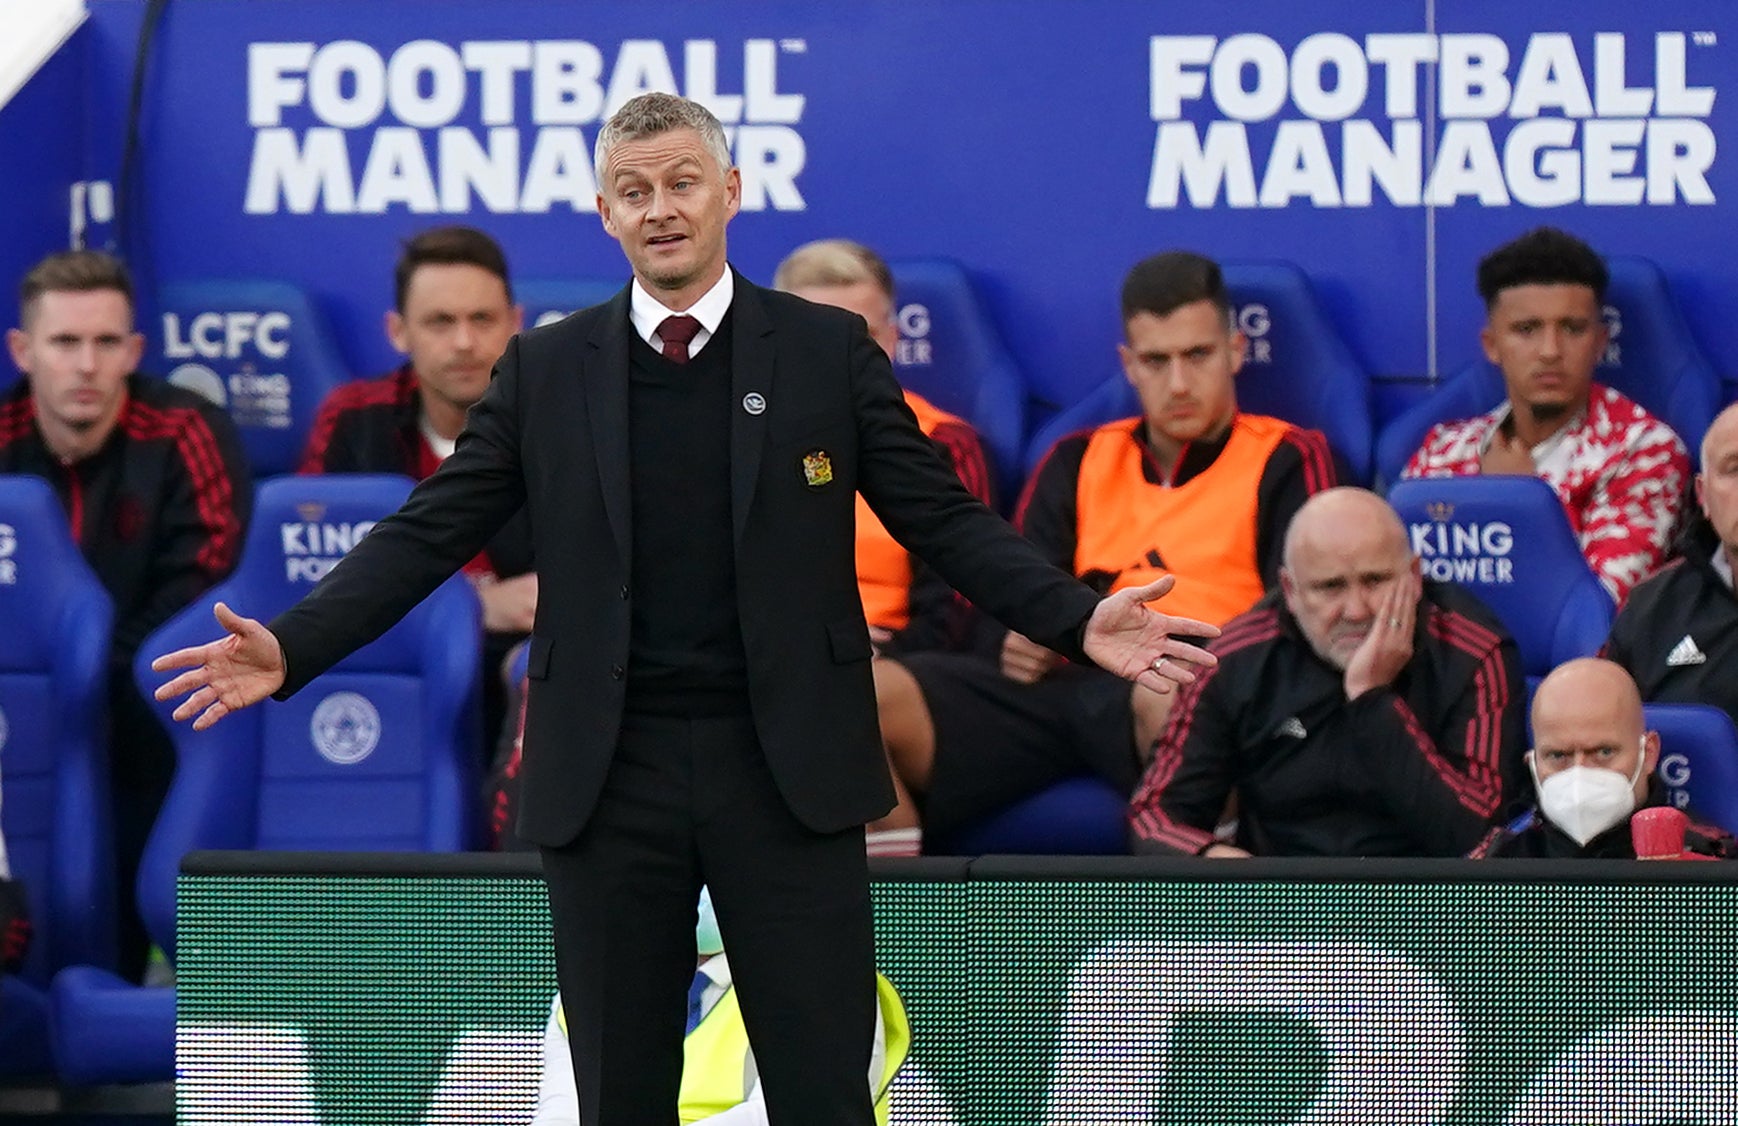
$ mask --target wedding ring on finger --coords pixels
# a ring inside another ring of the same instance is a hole
[[[1153,662],[1152,668],[1155,673],[1162,676],[1164,672],[1165,657],[1161,656]]]
[[[1400,627],[1402,623],[1400,617],[1389,617],[1388,622],[1389,626],[1396,628]]]

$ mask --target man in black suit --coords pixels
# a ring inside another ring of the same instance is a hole
[[[1214,658],[1176,636],[1211,637],[1215,628],[1146,609],[1169,581],[1100,599],[1051,565],[962,487],[918,427],[862,318],[752,285],[727,266],[724,229],[739,207],[740,181],[718,122],[700,105],[671,95],[646,94],[624,105],[597,138],[598,212],[633,266],[634,282],[609,302],[513,339],[450,457],[301,603],[265,626],[218,607],[227,638],[158,659],[157,669],[193,667],[158,690],[159,699],[190,691],[174,714],[200,728],[269,695],[285,696],[390,626],[465,561],[523,504],[534,529],[541,592],[532,639],[520,835],[541,846],[584,1120],[591,1126],[674,1123],[697,890],[709,883],[733,957],[745,1018],[774,1126],[869,1125],[874,1118],[862,1079],[875,1021],[872,936],[862,824],[892,807],[892,786],[877,735],[868,637],[853,569],[854,492],[861,492],[891,532],[978,606],[1053,649],[1168,691]]]

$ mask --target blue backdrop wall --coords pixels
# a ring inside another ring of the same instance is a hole
[[[1724,237],[1738,183],[1718,154],[1738,8],[1713,0],[1646,6],[1623,0],[1442,0],[1374,5],[1336,0],[1249,0],[1232,8],[1105,0],[867,0],[854,4],[506,0],[483,4],[345,0],[176,0],[165,7],[143,89],[141,152],[125,249],[150,285],[208,277],[274,277],[304,286],[334,326],[344,358],[361,375],[396,363],[379,327],[398,239],[434,222],[470,221],[500,237],[520,278],[624,277],[621,257],[594,217],[590,149],[600,120],[625,98],[654,86],[706,99],[731,128],[747,196],[731,232],[732,259],[763,281],[784,251],[809,238],[848,234],[893,256],[950,255],[970,269],[1039,404],[1070,402],[1114,370],[1117,286],[1131,262],[1162,247],[1194,247],[1224,259],[1289,259],[1307,271],[1357,358],[1381,379],[1411,380],[1448,372],[1477,353],[1473,264],[1491,246],[1542,221],[1580,232],[1605,253],[1648,255],[1664,267],[1698,340],[1724,374],[1738,374],[1738,322],[1725,309],[1738,269]],[[92,0],[92,25],[63,52],[84,56],[84,174],[109,179],[119,172],[128,80],[145,7],[137,0]],[[15,164],[0,171],[0,191],[37,180]],[[22,100],[0,113],[0,130],[28,111]]]

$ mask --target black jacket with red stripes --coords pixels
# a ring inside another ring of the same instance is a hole
[[[337,473],[397,473],[419,479],[420,407],[417,378],[408,363],[385,376],[343,384],[328,395],[317,412],[298,472],[306,474]],[[485,549],[497,578],[512,578],[533,569],[533,554],[530,525],[523,509],[504,526]]]
[[[1515,644],[1493,615],[1471,595],[1449,584],[1426,583],[1418,614],[1413,657],[1393,685],[1346,700],[1342,673],[1316,655],[1276,591],[1229,624],[1211,646],[1220,663],[1183,689],[1130,809],[1135,851],[1200,853],[1214,842],[1213,831],[1231,794],[1238,796],[1236,844],[1258,855],[1381,856],[1460,856],[1478,841],[1520,782],[1524,749],[1523,683]]]
[[[238,556],[252,504],[252,485],[239,437],[228,416],[200,395],[136,373],[128,378],[128,401],[109,440],[93,455],[68,466],[47,448],[36,426],[35,403],[24,380],[0,404],[0,473],[32,474],[49,481],[67,512],[75,540],[114,602],[113,662],[116,676],[130,678],[131,659],[145,637],[190,601],[230,572]]]
[[[1528,807],[1507,824],[1493,829],[1468,855],[1474,859],[1531,858],[1572,859],[1636,859],[1629,819],[1592,838],[1583,846],[1543,815],[1536,807]],[[1731,834],[1718,827],[1691,821],[1685,834],[1684,851],[1691,854],[1724,859],[1738,858],[1738,843]],[[1656,777],[1649,782],[1647,799],[1640,808],[1652,808],[1671,804],[1666,788]]]

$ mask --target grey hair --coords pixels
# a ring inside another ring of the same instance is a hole
[[[721,124],[711,112],[698,102],[668,93],[652,92],[634,97],[614,113],[599,132],[594,149],[594,168],[601,185],[610,151],[618,144],[685,128],[695,130],[723,173],[733,167],[728,144]]]

